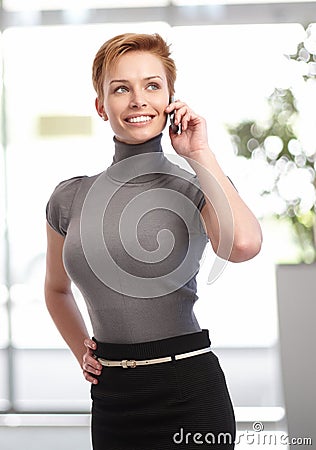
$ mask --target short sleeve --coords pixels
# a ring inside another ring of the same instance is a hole
[[[199,180],[196,174],[189,179],[189,183],[187,189],[186,195],[194,204],[199,212],[201,212],[206,202],[204,194],[201,188]],[[198,225],[199,232],[206,235],[205,229],[202,222],[201,214],[197,214],[197,217],[195,217],[196,222]],[[232,186],[236,189],[235,185],[229,177],[226,178],[231,182]]]
[[[206,203],[203,191],[202,190],[197,175],[193,175],[191,179],[188,181],[190,181],[187,192],[187,195],[197,208],[200,212]]]
[[[190,231],[195,234],[202,235],[206,238],[205,229],[202,222],[202,218],[200,213],[202,209],[206,202],[205,199],[204,194],[201,188],[197,175],[187,172],[185,174],[186,181],[182,180],[183,184],[183,194],[193,203],[195,207],[193,216],[190,216]]]
[[[58,184],[51,195],[48,202],[46,206],[46,217],[47,221],[52,228],[57,232],[63,236],[66,236],[69,223],[72,204],[75,197],[77,191],[81,183],[83,176],[78,176],[63,181]]]

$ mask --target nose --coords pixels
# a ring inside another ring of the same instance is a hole
[[[141,90],[136,90],[132,92],[132,95],[130,101],[130,107],[134,109],[139,108],[141,108],[147,106],[147,103],[144,92]]]

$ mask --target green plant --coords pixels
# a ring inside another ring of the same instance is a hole
[[[282,89],[276,88],[268,99],[269,113],[265,122],[259,122],[255,120],[246,120],[236,125],[227,125],[227,129],[231,136],[237,155],[249,159],[261,159],[266,166],[273,169],[273,180],[268,189],[263,189],[260,195],[273,198],[277,197],[280,201],[277,208],[273,211],[273,215],[279,219],[286,218],[290,221],[300,251],[299,258],[301,262],[310,263],[316,261],[316,242],[315,238],[316,222],[315,202],[316,196],[316,177],[315,173],[316,161],[316,149],[307,146],[297,129],[297,124],[300,114],[296,99],[292,88]],[[302,75],[305,82],[313,83],[313,88],[316,89],[316,40],[309,27],[306,33],[306,40],[298,44],[296,54],[290,56],[289,59],[295,60],[297,64],[305,64]]]

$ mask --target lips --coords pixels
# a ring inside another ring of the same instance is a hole
[[[154,116],[146,115],[141,115],[139,116],[132,116],[125,119],[128,123],[144,123],[148,122],[152,120]]]

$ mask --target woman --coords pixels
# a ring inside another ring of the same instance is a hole
[[[235,428],[234,414],[224,375],[215,354],[211,351],[208,330],[201,330],[192,310],[196,299],[196,278],[200,260],[208,240],[221,259],[239,262],[252,258],[260,251],[262,237],[259,224],[220,167],[208,145],[205,120],[196,114],[182,101],[172,101],[176,71],[168,46],[160,36],[127,33],[110,39],[99,49],[93,64],[93,81],[97,94],[95,105],[99,116],[109,122],[114,134],[115,152],[111,166],[96,176],[78,176],[58,183],[47,205],[47,268],[45,284],[45,296],[48,309],[58,329],[77,359],[87,380],[92,383],[92,440],[94,450],[146,450],[184,448],[234,448]],[[160,143],[169,114],[174,114],[174,126],[168,128],[171,143],[178,156],[186,159],[195,173],[191,173],[168,160],[164,155]],[[71,291],[71,280],[77,285],[86,301],[92,324],[94,337],[90,338]]]

